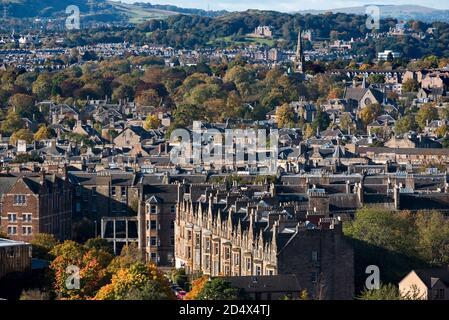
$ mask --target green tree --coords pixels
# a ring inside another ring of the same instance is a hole
[[[54,258],[50,253],[50,252],[55,246],[59,244],[59,242],[55,237],[54,235],[41,233],[40,234],[36,234],[31,242],[33,255],[34,258],[38,258],[43,259],[50,260]]]
[[[378,84],[385,83],[385,76],[381,74],[370,74],[372,75],[368,76],[368,79],[367,79],[370,84]]]
[[[360,300],[401,300],[401,295],[400,295],[398,287],[392,284],[381,284],[379,288],[380,289],[365,289],[358,298]]]
[[[348,132],[350,129],[352,133],[354,133],[355,129],[355,127],[353,121],[351,117],[348,113],[345,113],[344,115],[340,117],[340,121],[339,126],[342,131],[347,132]]]
[[[405,93],[418,92],[419,88],[419,83],[414,79],[409,79],[405,81],[402,86],[402,91]]]
[[[121,85],[115,89],[114,90],[112,96],[113,101],[117,102],[120,100],[126,99],[131,100],[134,98],[135,94],[134,90],[131,86],[127,85]]]
[[[174,298],[172,293],[167,290],[167,286],[163,284],[160,281],[152,280],[147,281],[142,287],[138,287],[132,288],[129,291],[125,296],[125,300],[134,300],[132,301],[141,300],[173,300]]]
[[[384,210],[377,208],[364,208],[357,211],[355,220],[344,224],[345,235],[355,239],[360,240],[372,245],[387,249],[391,251],[406,254],[410,256],[416,256],[416,246],[417,242],[414,223],[409,212],[397,212]]]
[[[33,113],[37,110],[34,107],[34,98],[31,96],[26,94],[18,93],[17,93],[10,98],[10,104],[15,108],[15,112],[21,116],[22,117],[27,117],[31,118]]]
[[[22,128],[23,124],[23,122],[20,116],[15,112],[11,109],[10,109],[7,114],[6,118],[2,123],[1,127],[3,132],[10,133],[17,131]]]
[[[320,131],[327,129],[330,123],[330,119],[328,114],[320,108],[318,108],[317,114],[312,124],[312,126],[315,132],[316,131],[318,127]]]
[[[28,129],[21,129],[13,133],[10,139],[10,143],[13,145],[15,145],[16,144],[18,140],[25,140],[27,144],[28,143],[32,143],[33,139],[33,133]]]
[[[426,212],[419,212],[416,217],[416,231],[418,234],[418,239],[417,250],[421,258],[425,261],[433,265],[441,266],[449,264],[449,220],[442,213],[434,211],[430,212],[424,211]]]
[[[199,294],[197,298],[199,300],[244,300],[248,299],[246,294],[243,290],[231,287],[230,283],[221,278],[214,278],[207,282]]]
[[[406,115],[396,121],[395,127],[394,130],[396,134],[402,134],[407,133],[407,132],[416,130],[417,126],[413,115]]]
[[[108,253],[113,254],[113,249],[111,243],[109,242],[105,239],[98,237],[96,238],[92,238],[87,240],[84,245],[88,250],[101,250]]]
[[[425,128],[428,122],[438,119],[439,117],[437,109],[433,106],[429,104],[426,104],[420,108],[416,115],[416,121],[419,126],[421,129]]]
[[[172,282],[178,285],[182,288],[187,289],[186,286],[188,282],[188,278],[185,269],[176,269],[172,272],[171,276]]]
[[[52,89],[53,87],[51,79],[48,74],[41,74],[33,84],[32,87],[32,91],[36,98],[40,100],[44,100],[51,96]]]

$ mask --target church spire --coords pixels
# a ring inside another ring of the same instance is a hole
[[[297,43],[295,59],[295,71],[298,73],[303,73],[304,71],[304,57],[302,39],[302,32],[300,27],[299,27]]]

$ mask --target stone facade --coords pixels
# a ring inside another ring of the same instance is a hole
[[[43,233],[52,234],[59,240],[71,239],[71,230],[72,208],[71,203],[72,197],[70,185],[63,179],[55,175],[48,175],[42,174],[39,176],[1,177],[0,180],[5,180],[4,183],[8,186],[1,197],[1,219],[0,230],[9,236],[9,238],[19,241],[31,241],[36,234]]]
[[[280,203],[269,194],[258,191],[249,192],[248,189],[237,191],[215,190],[206,192],[198,201],[192,201],[187,193],[182,196],[183,200],[178,205],[175,227],[175,247],[176,267],[185,269],[189,274],[200,273],[213,276],[254,276],[288,274],[296,275],[301,286],[308,291],[311,297],[326,299],[352,299],[354,287],[353,250],[344,238],[341,223],[336,219],[308,213],[303,220],[300,203],[291,202]]]

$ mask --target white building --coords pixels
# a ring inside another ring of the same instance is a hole
[[[402,55],[398,52],[397,52],[390,50],[386,50],[382,52],[379,52],[378,55],[378,60],[388,60],[389,55],[391,54],[394,59],[396,58],[400,58],[401,56]]]

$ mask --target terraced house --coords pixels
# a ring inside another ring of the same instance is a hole
[[[296,275],[302,289],[306,289],[311,297],[327,299],[352,299],[354,287],[353,250],[342,234],[342,225],[338,219],[308,210],[305,204],[294,200],[279,200],[283,197],[274,198],[272,194],[249,186],[240,188],[235,186],[232,190],[207,189],[199,198],[191,198],[192,189],[182,195],[183,200],[179,203],[175,225],[175,247],[176,267],[185,268],[188,274],[200,273],[215,276],[229,276]]]

